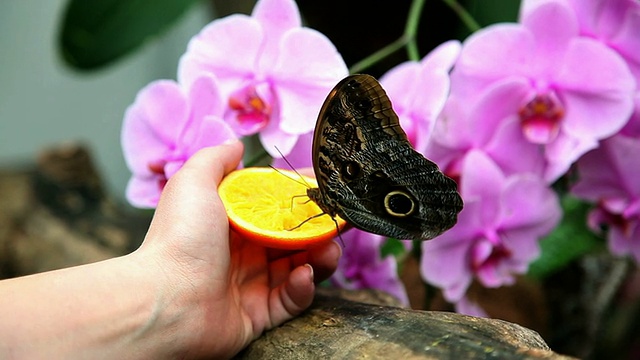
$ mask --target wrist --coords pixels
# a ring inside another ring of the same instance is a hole
[[[208,357],[213,358],[231,358],[247,341],[230,329],[237,328],[237,324],[231,324],[243,320],[236,317],[228,317],[233,311],[225,307],[226,301],[210,294],[216,287],[216,279],[207,271],[209,266],[199,267],[200,263],[176,258],[177,251],[166,246],[143,247],[130,255],[132,261],[142,268],[143,278],[153,281],[155,290],[153,301],[154,311],[143,331],[150,336],[161,335],[165,338],[153,340],[159,344],[170,346],[157,353],[156,360],[161,353],[171,359],[180,358],[184,359]]]
[[[150,344],[149,358],[160,359],[188,358],[195,346],[194,342],[198,330],[196,325],[201,316],[197,313],[201,311],[198,306],[193,300],[194,296],[189,296],[189,291],[195,291],[182,281],[182,276],[176,273],[176,269],[169,268],[166,263],[162,262],[163,257],[139,250],[121,259],[128,263],[127,268],[137,272],[137,280],[132,282],[132,291],[146,291],[144,310],[146,314],[144,320],[138,324],[138,328],[135,332],[134,344],[136,348],[147,348],[142,344]],[[142,285],[143,289],[135,289]]]

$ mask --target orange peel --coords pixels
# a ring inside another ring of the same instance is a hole
[[[284,249],[304,249],[332,240],[347,223],[339,217],[333,219],[322,211],[316,204],[306,196],[307,187],[318,187],[315,179],[285,170],[277,170],[266,167],[251,167],[234,171],[226,176],[219,185],[218,192],[227,212],[231,228],[244,237],[266,247]]]

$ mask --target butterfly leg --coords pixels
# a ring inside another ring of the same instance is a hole
[[[300,227],[309,221],[315,218],[325,215],[330,215],[324,212],[323,213],[317,214],[306,219],[302,222],[293,228],[287,229],[288,231],[292,231]],[[345,247],[345,244],[341,236],[340,228],[339,227],[338,223],[333,216],[331,218],[335,225],[338,236],[343,247]]]
[[[324,215],[329,215],[327,214],[323,212],[324,213],[317,214],[306,219],[296,226],[286,230],[288,231],[292,231],[300,227],[309,221],[313,219]],[[337,227],[337,222],[336,225]],[[334,221],[335,223],[335,220]]]

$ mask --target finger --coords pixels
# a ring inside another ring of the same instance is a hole
[[[270,276],[270,286],[273,287],[284,281],[284,272],[309,263],[313,267],[316,283],[323,281],[330,277],[336,269],[340,258],[342,254],[342,249],[334,240],[314,247],[304,251],[276,250],[270,249],[268,253],[269,268],[271,272]]]
[[[237,167],[242,156],[243,147],[241,142],[237,141],[229,144],[206,148],[199,151],[190,158],[175,175],[170,178],[163,191],[149,232],[168,233],[173,236],[175,231],[189,233],[193,236],[202,235],[194,232],[203,231],[202,225],[214,226],[219,231],[227,232],[228,223],[224,209],[216,192],[217,187],[223,176]]]
[[[267,279],[268,275],[265,271],[268,265],[266,258],[264,247],[254,244],[231,230],[230,235],[230,251],[233,267],[239,270],[235,272],[235,281],[240,284],[255,281],[257,277],[263,277]]]
[[[274,288],[280,285],[286,281],[289,277],[291,273],[295,268],[292,264],[292,260],[291,257],[283,257],[273,261],[270,261],[268,265],[269,281],[269,287]]]
[[[267,259],[270,261],[274,261],[300,253],[304,253],[307,251],[305,250],[294,250],[282,249],[270,248],[266,248],[267,254]]]
[[[316,283],[323,281],[330,277],[335,271],[338,265],[339,260],[342,254],[342,248],[334,241],[332,241],[327,243],[319,245],[308,250],[308,251],[305,261],[313,267],[314,272],[314,276]],[[295,258],[293,266],[298,266],[301,264],[299,259],[297,263]]]
[[[309,265],[304,265],[294,269],[290,274],[287,280],[279,286],[271,290],[269,302],[269,307],[271,323],[272,327],[277,326],[297,315],[309,307],[313,299],[315,287],[314,282],[314,273],[313,268]]]
[[[195,153],[169,181],[167,186],[171,186],[171,182],[177,182],[178,178],[183,183],[186,179],[190,183],[197,186],[210,187],[217,188],[223,176],[236,169],[243,155],[243,146],[240,141],[236,140],[229,143],[212,147],[204,148]]]

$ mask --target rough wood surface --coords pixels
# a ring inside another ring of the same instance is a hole
[[[150,220],[150,214],[136,213],[118,206],[105,194],[100,177],[94,167],[88,151],[80,145],[70,144],[43,152],[35,165],[18,169],[0,171],[0,278],[12,277],[97,261],[125,254],[136,248],[143,238]]]
[[[429,359],[570,359],[552,352],[536,332],[515,324],[499,320],[478,318],[445,312],[418,311],[391,306],[354,302],[336,294],[331,290],[323,290],[318,293],[312,307],[301,316],[265,333],[240,354],[236,359]]]

